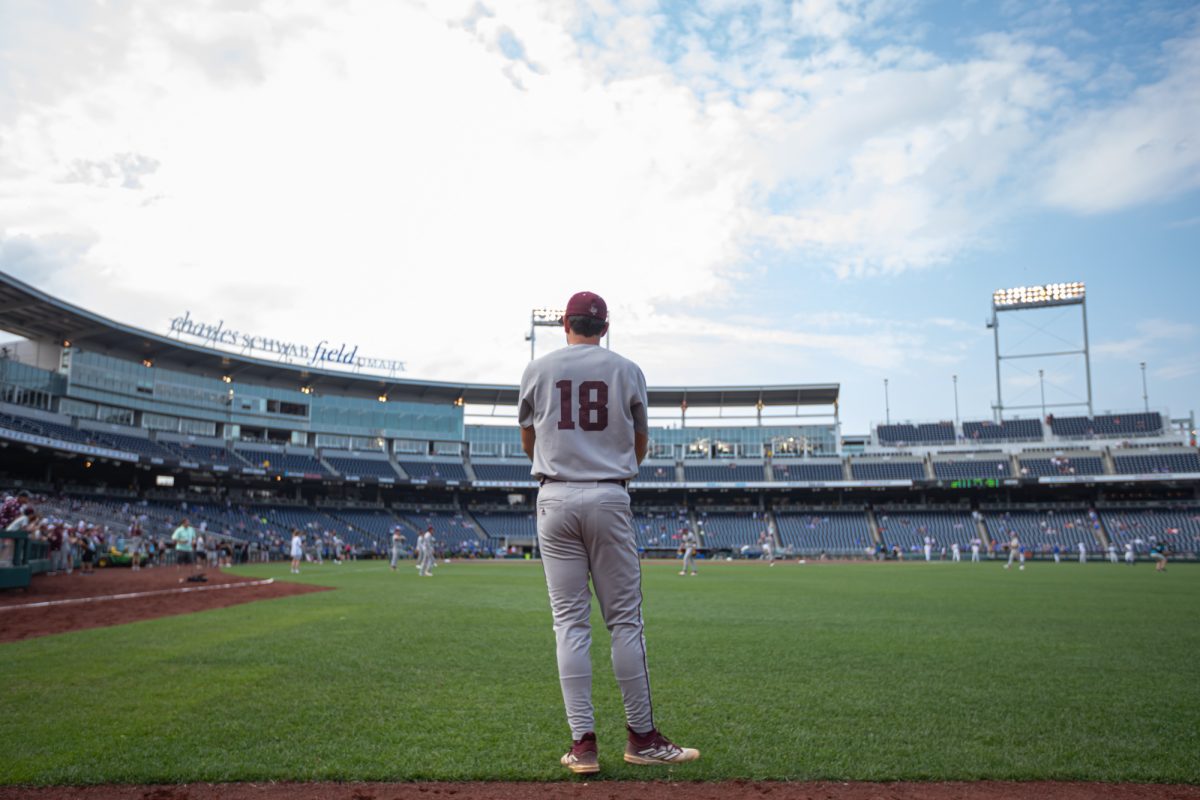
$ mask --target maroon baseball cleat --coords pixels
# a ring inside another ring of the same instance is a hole
[[[699,750],[681,747],[675,744],[654,729],[645,734],[638,734],[630,729],[623,759],[628,763],[640,765],[670,765],[699,759]]]
[[[591,774],[599,771],[596,737],[593,732],[587,732],[578,740],[574,741],[569,751],[561,757],[560,762],[575,774]]]

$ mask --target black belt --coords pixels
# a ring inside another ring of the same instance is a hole
[[[620,485],[623,488],[627,488],[629,480],[623,479],[610,478],[606,479],[598,479],[590,481],[576,481],[579,482],[585,482],[608,483]],[[576,482],[545,476],[536,476],[540,485],[544,485],[549,482]]]

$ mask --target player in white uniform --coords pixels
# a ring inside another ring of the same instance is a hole
[[[1079,563],[1084,564],[1087,560],[1087,549],[1085,544],[1081,540],[1078,544],[1079,559]]]
[[[1024,570],[1025,566],[1025,555],[1016,532],[1012,532],[1012,534],[1009,545],[1009,553],[1008,560],[1004,568],[1009,569],[1015,559],[1019,559],[1019,570]]]
[[[1110,563],[1117,564],[1119,563],[1117,548],[1114,543],[1110,542],[1107,548],[1108,559]]]
[[[1125,543],[1125,552],[1124,559],[1127,564],[1134,565],[1136,558],[1133,543]]]
[[[683,568],[678,574],[684,575],[690,570],[692,577],[697,574],[695,554],[699,543],[694,533],[686,529],[681,543],[681,547],[683,554]]]
[[[930,562],[932,553],[933,541],[930,536],[926,535],[923,540],[923,546],[924,558],[926,562]]]
[[[426,577],[431,577],[434,564],[434,547],[432,527],[429,527],[419,538],[418,570],[420,575]]]
[[[394,572],[397,568],[398,561],[401,555],[406,541],[403,535],[401,527],[398,525],[393,527],[392,532],[391,555],[390,567]]]
[[[627,485],[635,476],[649,446],[645,378],[636,364],[598,345],[608,326],[605,300],[588,291],[570,297],[563,320],[568,346],[529,363],[522,377],[519,396],[519,418],[523,449],[532,460],[532,472],[541,485],[537,500],[537,533],[554,622],[561,689],[573,743],[560,760],[571,772],[585,774],[599,771],[592,692],[589,576],[610,635],[613,670],[623,698],[628,734],[623,760],[635,764],[673,764],[698,758],[697,750],[679,747],[658,732],[653,717],[643,624],[640,564]]]
[[[977,538],[973,538],[971,541],[971,559],[972,563],[980,563],[980,558],[981,540]]]
[[[766,561],[769,566],[773,567],[775,562],[775,556],[773,546],[769,534],[764,531],[760,536],[759,542],[762,553],[762,560]]]
[[[300,570],[300,564],[303,557],[303,546],[304,542],[303,537],[298,529],[293,529],[290,545],[291,567],[292,574],[299,574]]]
[[[961,562],[961,552],[959,543],[956,541],[951,543],[952,562]]]

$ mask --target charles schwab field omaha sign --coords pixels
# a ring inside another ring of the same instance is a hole
[[[324,338],[311,347],[293,341],[258,335],[226,327],[222,319],[215,324],[194,320],[186,310],[183,315],[171,319],[170,324],[171,333],[201,340],[213,347],[235,348],[244,353],[269,353],[289,362],[297,361],[311,367],[324,368],[331,367],[392,373],[405,371],[404,361],[358,355],[358,346],[343,343],[336,346]]]

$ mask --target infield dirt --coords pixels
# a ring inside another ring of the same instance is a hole
[[[4,642],[219,608],[255,601],[328,590],[324,587],[291,582],[265,582],[224,573],[218,570],[205,570],[205,583],[186,582],[186,578],[194,572],[189,568],[160,567],[134,571],[127,568],[98,569],[93,574],[35,575],[29,590],[0,590],[0,642]],[[38,605],[65,600],[86,601],[51,605]],[[113,596],[127,594],[136,596],[119,598]]]

